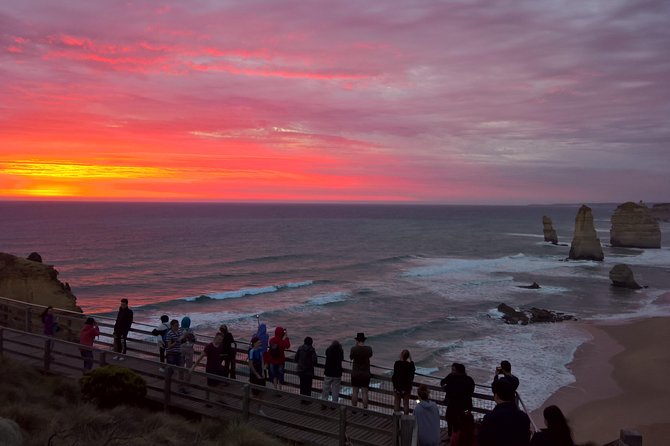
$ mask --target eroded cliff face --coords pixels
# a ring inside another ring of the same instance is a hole
[[[76,305],[76,298],[67,285],[58,280],[58,273],[53,266],[44,264],[40,262],[18,257],[7,253],[0,253],[0,296],[30,303],[81,312],[81,308]]]
[[[644,204],[640,203],[627,202],[617,207],[611,219],[610,242],[612,246],[644,248],[661,248],[661,233],[659,224],[656,218]]]
[[[594,227],[592,211],[588,206],[582,205],[579,210],[576,217],[574,234],[569,254],[569,259],[580,260],[592,260],[601,261],[604,259],[604,255],[601,244]]]

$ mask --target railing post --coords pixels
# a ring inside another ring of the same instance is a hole
[[[400,417],[399,412],[394,411],[392,415],[392,428],[393,444],[395,445],[402,444],[399,440],[399,429]]]
[[[416,424],[415,417],[407,415],[402,415],[400,418],[400,429],[399,442],[400,446],[408,446],[412,445],[414,432]]]
[[[164,397],[164,412],[168,412],[171,399],[171,388],[173,372],[173,367],[167,367],[165,373]]]
[[[249,420],[250,412],[250,385],[246,383],[243,387],[243,419],[245,423]]]
[[[99,350],[100,354],[100,366],[104,366],[107,365],[107,351],[103,350]]]
[[[342,405],[339,410],[340,411],[339,418],[339,446],[345,446],[347,441],[346,434],[346,413],[347,411],[346,406]]]
[[[30,333],[32,330],[31,331],[32,325],[32,307],[28,306],[25,311],[25,331]]]
[[[4,355],[3,354],[3,350],[4,332],[4,328],[2,327],[0,327],[0,356]]]
[[[44,364],[44,369],[49,372],[52,357],[51,356],[52,344],[52,340],[51,338],[47,338],[44,342],[44,358],[43,356]]]

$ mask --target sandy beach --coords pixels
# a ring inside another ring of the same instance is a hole
[[[670,442],[670,389],[666,382],[670,364],[670,317],[658,317],[624,323],[600,324],[585,323],[584,327],[593,338],[579,348],[570,367],[576,378],[576,382],[562,388],[546,401],[543,407],[533,412],[532,417],[539,427],[543,427],[542,409],[548,405],[555,404],[562,408],[572,427],[575,441],[579,443],[593,441],[600,445],[618,438],[620,429],[627,428],[636,430],[642,434],[644,446],[667,446]],[[664,299],[670,298],[667,294]]]

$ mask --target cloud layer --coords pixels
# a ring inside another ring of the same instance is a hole
[[[369,1],[264,1],[116,2],[25,0],[0,4],[0,197],[57,196],[93,198],[205,200],[390,201],[458,203],[512,203],[646,200],[667,202],[670,188],[670,30],[670,1],[568,0]]]

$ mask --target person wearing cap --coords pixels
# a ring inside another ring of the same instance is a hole
[[[371,378],[370,365],[370,359],[373,354],[371,347],[364,345],[366,338],[363,332],[359,332],[355,338],[356,344],[350,349],[350,358],[352,362],[351,375],[352,394],[351,399],[351,403],[353,407],[357,407],[358,403],[359,388],[361,391],[361,397],[363,408],[367,410],[368,404],[368,390]]]
[[[114,351],[117,353],[121,353],[125,355],[127,352],[127,336],[133,322],[133,311],[128,306],[128,299],[124,298],[120,300],[120,305],[114,327]],[[118,355],[113,357],[113,359],[121,360],[125,359],[123,357]]]

